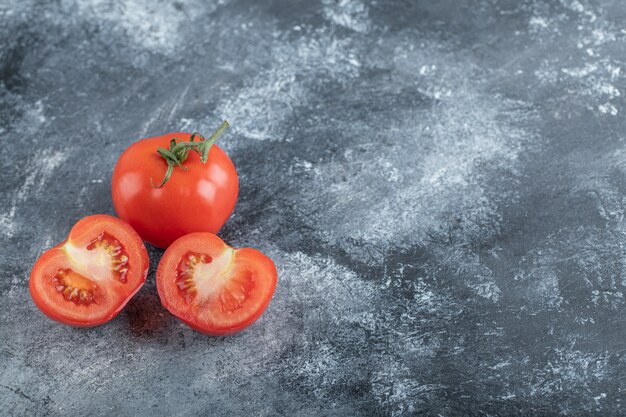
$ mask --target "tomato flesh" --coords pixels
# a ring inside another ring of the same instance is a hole
[[[277,275],[276,269],[272,261],[260,252],[251,248],[235,249],[227,245],[218,237],[210,233],[192,233],[177,240],[168,248],[162,258],[157,271],[157,287],[162,304],[173,314],[198,331],[212,335],[223,335],[240,331],[258,319],[268,305],[275,290]]]
[[[73,228],[65,241],[44,253],[36,262],[32,270],[29,283],[31,295],[38,308],[49,317],[64,324],[87,327],[101,324],[115,317],[123,307],[145,282],[149,263],[147,252],[140,238],[132,228],[120,220],[108,215],[96,215],[83,218]]]

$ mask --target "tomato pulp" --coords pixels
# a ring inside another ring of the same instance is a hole
[[[36,262],[31,272],[29,286],[32,299],[40,310],[52,319],[68,325],[87,327],[99,325],[114,318],[145,282],[149,264],[148,255],[141,239],[129,225],[114,217],[106,215],[93,215],[82,218],[74,225],[65,241],[43,253]]]
[[[235,249],[227,245],[216,235],[209,233],[191,233],[177,240],[165,251],[157,270],[157,288],[162,304],[174,315],[198,331],[211,335],[223,335],[239,331],[247,327],[259,318],[269,303],[275,290],[277,279],[277,272],[273,261],[257,250],[249,248]]]
[[[202,155],[193,151],[186,153],[178,165],[172,164],[173,168],[166,182],[159,187],[170,163],[162,154],[158,153],[158,149],[166,150],[174,138],[179,143],[191,141],[192,134],[177,132],[138,141],[123,152],[114,169],[112,180],[112,196],[115,209],[118,215],[132,226],[144,240],[158,247],[167,248],[174,240],[191,232],[208,232],[217,233],[229,217],[234,208],[238,194],[238,176],[232,161],[222,149],[213,144],[207,149],[206,160],[202,163]]]

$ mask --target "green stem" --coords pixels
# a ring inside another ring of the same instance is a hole
[[[206,140],[200,133],[193,133],[188,142],[182,142],[176,143],[176,138],[170,139],[170,149],[158,148],[157,153],[167,162],[168,167],[163,180],[159,186],[155,187],[151,177],[151,183],[154,188],[161,188],[166,184],[170,177],[176,165],[185,171],[187,169],[182,164],[187,158],[189,150],[192,150],[199,154],[201,163],[206,163],[211,146],[214,144],[224,131],[229,125],[225,119],[218,129]],[[197,138],[201,140],[197,142],[193,141]]]
[[[172,173],[174,166],[174,164],[168,162],[168,167],[165,175],[160,185],[155,187],[151,176],[150,180],[151,184],[153,188],[162,188],[169,179]]]

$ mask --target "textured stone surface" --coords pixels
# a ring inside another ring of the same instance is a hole
[[[0,3],[0,271],[0,415],[288,415],[624,415],[626,395],[626,258],[624,213],[626,182],[625,107],[626,7],[622,1],[310,1],[223,1],[5,0]],[[124,148],[139,138],[177,130],[211,131],[225,117],[233,126],[220,142],[235,162],[241,178],[241,199],[220,236],[235,246],[256,246],[274,259],[280,272],[274,301],[256,325],[233,337],[209,338],[194,332],[170,316],[158,303],[153,273],[162,251],[150,248],[152,268],[146,285],[115,320],[95,329],[73,329],[47,320],[32,304],[26,287],[30,268],[40,252],[63,239],[73,223],[86,214],[113,212],[109,189],[113,165]]]

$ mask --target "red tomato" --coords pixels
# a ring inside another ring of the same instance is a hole
[[[276,286],[277,272],[273,261],[258,251],[250,248],[235,249],[227,245],[216,235],[209,233],[191,233],[177,240],[165,251],[157,270],[157,288],[162,304],[173,314],[193,328],[208,335],[224,335],[242,330],[257,320],[270,302]]]
[[[141,239],[129,225],[114,217],[106,215],[93,215],[83,218],[74,225],[65,241],[43,253],[36,262],[31,272],[29,285],[32,298],[39,309],[50,318],[65,324],[84,327],[96,326],[114,318],[145,282],[149,264],[148,255]]]
[[[184,147],[183,143],[190,144],[191,134],[178,132],[141,140],[130,146],[120,157],[113,172],[112,183],[112,197],[117,214],[134,228],[143,239],[156,246],[165,248],[178,238],[192,232],[208,232],[217,233],[229,217],[234,208],[238,194],[238,177],[233,163],[223,150],[213,143],[209,138],[205,163],[202,162],[202,154],[191,147],[177,154],[179,166],[161,152],[172,148],[171,141],[175,137],[177,145]],[[172,174],[162,187],[158,187],[169,168]],[[193,142],[193,146],[199,147],[203,142]]]

